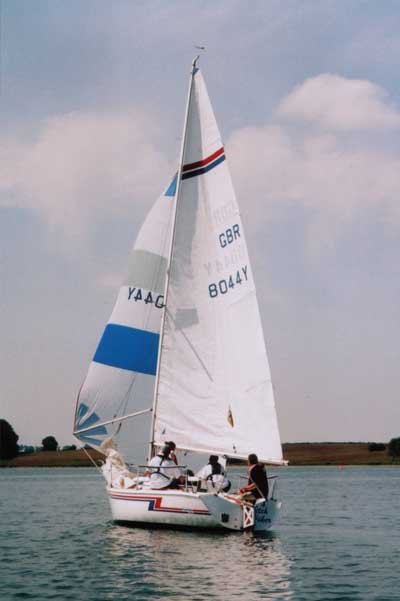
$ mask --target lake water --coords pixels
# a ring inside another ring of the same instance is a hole
[[[284,503],[279,524],[274,532],[263,535],[232,533],[225,534],[160,530],[134,529],[113,525],[101,477],[93,469],[0,469],[0,601],[13,601],[18,599],[63,601],[154,600],[168,599],[183,600],[271,599],[300,601],[353,600],[399,601],[400,595],[400,469],[387,467],[305,468],[288,467],[274,470],[279,476],[280,495]]]

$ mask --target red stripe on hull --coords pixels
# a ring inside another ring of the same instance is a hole
[[[117,500],[136,501],[153,502],[153,507],[147,508],[151,511],[164,512],[185,513],[201,515],[210,515],[209,510],[195,509],[187,509],[176,507],[162,506],[163,497],[150,496],[136,495],[126,495],[119,493],[111,493],[110,497]]]

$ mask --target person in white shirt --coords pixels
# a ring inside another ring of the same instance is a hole
[[[148,469],[146,473],[149,477],[147,481],[143,483],[144,486],[153,489],[178,488],[180,484],[184,483],[184,478],[175,463],[170,457],[171,448],[166,444],[161,451],[150,460]]]
[[[210,455],[208,464],[207,464],[197,472],[196,477],[204,483],[206,488],[209,481],[213,488],[226,492],[230,489],[231,485],[230,481],[226,478],[225,471],[223,467],[218,460],[218,456],[214,455]]]

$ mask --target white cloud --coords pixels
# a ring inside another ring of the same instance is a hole
[[[395,113],[385,112],[377,102],[374,118],[371,112],[369,124],[383,122],[385,114],[387,128],[392,121],[393,133],[388,129],[388,143],[376,143],[376,132],[364,132],[363,137],[354,131],[343,132],[345,124],[355,123],[349,116],[354,109],[350,106],[345,116],[345,102],[341,113],[329,114],[327,103],[313,113],[328,123],[342,124],[339,131],[292,127],[291,123],[273,122],[257,128],[242,128],[233,133],[227,145],[233,176],[241,203],[249,219],[259,224],[276,215],[277,210],[287,210],[293,202],[304,209],[307,222],[307,245],[312,257],[317,257],[323,248],[331,248],[338,240],[342,232],[360,216],[375,218],[378,214],[382,220],[398,227],[400,220],[399,200],[400,196],[400,155],[392,141],[398,135],[397,128],[398,122]],[[308,81],[298,90],[291,93],[281,102],[280,116],[283,107],[294,114],[301,115],[301,108],[306,113],[307,107],[306,98],[313,87]],[[359,119],[359,124],[363,123],[367,113],[374,105],[369,94],[364,102],[360,102],[360,113],[365,116]],[[376,85],[363,81],[361,88],[365,90],[376,90]],[[346,87],[344,78],[337,78]]]
[[[267,204],[295,201],[311,209],[330,210],[335,209],[345,216],[351,217],[353,210],[379,206],[387,210],[394,210],[400,195],[400,157],[388,151],[375,148],[373,141],[364,143],[361,147],[352,147],[342,141],[339,136],[317,134],[313,135],[305,134],[297,137],[291,136],[290,131],[283,127],[269,125],[259,128],[248,128],[237,130],[228,141],[232,170],[241,195],[258,206],[260,213]]]
[[[235,131],[228,141],[227,148],[234,181],[249,228],[256,227],[278,211],[287,209],[287,203],[296,203],[306,210],[309,223],[309,248],[331,244],[361,211],[378,210],[385,221],[399,223],[400,174],[400,158],[395,144],[389,144],[397,135],[400,116],[386,102],[385,91],[369,81],[352,80],[330,75],[322,75],[305,82],[283,99],[273,120],[261,127],[242,128]],[[16,204],[39,211],[50,226],[65,236],[84,237],[93,225],[109,216],[118,219],[132,218],[135,205],[150,204],[167,182],[174,169],[159,149],[162,136],[160,121],[144,111],[133,110],[122,113],[100,112],[72,113],[51,118],[43,124],[34,142],[4,141],[0,148],[3,170],[0,174],[0,185],[3,189],[3,204]],[[291,127],[293,122],[278,120],[282,115],[311,119],[329,129]],[[375,128],[378,123],[386,127],[386,141],[376,144],[376,131],[364,131],[361,137],[355,126]],[[104,286],[110,281],[105,275]]]
[[[277,114],[282,117],[313,122],[324,128],[343,131],[381,129],[400,127],[400,112],[388,103],[387,93],[383,88],[367,80],[349,79],[331,74],[322,74],[316,77],[308,79],[292,91],[279,105]]]
[[[30,208],[40,212],[52,228],[61,228],[66,235],[80,233],[101,214],[123,215],[132,210],[132,205],[156,196],[167,183],[172,171],[163,153],[158,150],[158,144],[161,134],[157,121],[143,111],[133,110],[122,113],[92,112],[78,112],[54,117],[44,122],[34,142],[22,143],[15,141],[3,142],[1,150],[3,170],[0,174],[0,186],[3,190],[1,204]]]

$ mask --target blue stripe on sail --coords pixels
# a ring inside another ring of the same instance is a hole
[[[78,409],[77,416],[77,423],[78,425],[81,419],[88,411],[88,407],[86,404],[82,403],[79,407]]]
[[[94,436],[104,436],[108,434],[107,430],[105,426],[98,426],[86,432],[81,434],[78,431],[78,435],[81,437],[85,437],[87,435],[91,437]]]
[[[78,427],[83,429],[91,426],[95,424],[100,420],[99,416],[95,413],[92,413],[87,419],[83,419],[78,421]]]
[[[184,173],[183,172],[182,179],[183,180],[188,179],[205,173],[217,166],[224,161],[225,161],[225,155],[221,155],[217,160],[210,164],[190,172]]]
[[[77,434],[76,436],[83,442],[87,444],[89,444],[93,446],[100,446],[103,441],[100,439],[94,438],[89,435],[86,435],[86,433],[84,434]]]
[[[100,419],[96,413],[92,413],[89,417],[85,418],[89,410],[88,406],[82,402],[78,409],[76,422],[75,426],[76,430],[88,428],[91,426],[96,424]],[[90,431],[90,435],[102,436],[107,435],[107,429],[103,426],[94,426]],[[78,437],[82,438],[81,433]]]
[[[175,196],[176,191],[177,179],[177,174],[176,174],[173,179],[169,186],[164,195],[167,196],[171,196],[171,197]]]
[[[94,357],[93,361],[113,367],[151,375],[156,375],[159,338],[159,334],[130,327],[114,324],[108,324],[105,329]]]

